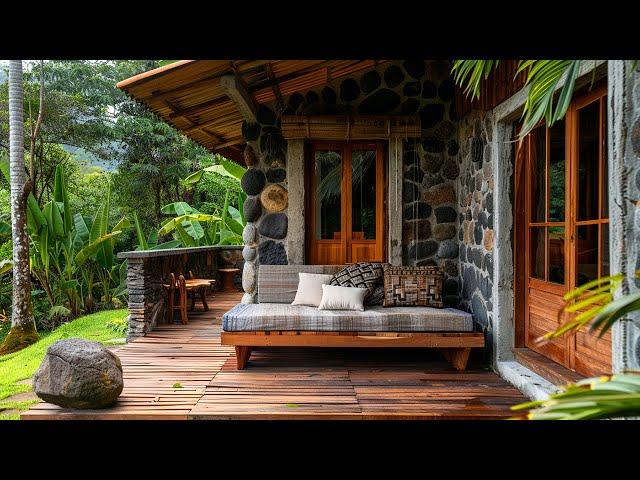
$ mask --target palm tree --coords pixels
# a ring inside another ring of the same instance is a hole
[[[31,287],[29,257],[29,241],[27,233],[27,198],[30,191],[25,168],[24,155],[24,117],[22,60],[11,60],[9,66],[9,119],[11,218],[13,249],[13,290],[11,328],[3,343],[0,347],[0,354],[9,353],[23,348],[37,341],[38,337],[31,309]]]

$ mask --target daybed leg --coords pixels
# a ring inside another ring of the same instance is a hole
[[[252,350],[252,346],[235,346],[236,355],[237,361],[237,369],[240,370],[244,369],[250,357]]]
[[[451,362],[454,368],[459,371],[464,371],[466,368],[467,362],[472,348],[466,348],[457,348],[443,349],[443,353],[446,359]]]

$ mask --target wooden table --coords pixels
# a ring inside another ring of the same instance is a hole
[[[238,268],[224,268],[218,270],[222,276],[223,292],[229,292],[235,290],[234,285],[233,279],[235,274],[240,271]]]
[[[173,317],[174,308],[180,311],[181,323],[184,324],[188,323],[186,306],[187,300],[187,293],[191,291],[191,304],[190,309],[192,312],[195,308],[196,293],[199,294],[204,310],[208,311],[209,307],[206,301],[206,289],[217,282],[215,279],[200,279],[196,278],[186,279],[181,274],[178,284],[172,288],[172,286],[164,283],[163,287],[168,293],[167,321],[171,324]],[[179,294],[179,301],[177,307],[174,302],[174,291],[176,286]],[[184,281],[184,290],[180,285],[180,281]]]

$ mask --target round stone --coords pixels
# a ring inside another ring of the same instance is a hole
[[[397,108],[400,104],[401,99],[399,95],[393,91],[388,89],[380,89],[362,101],[358,110],[360,114],[367,115],[388,114]]]
[[[335,90],[329,87],[324,87],[321,92],[321,96],[324,103],[328,105],[335,105],[337,101],[337,96]]]
[[[423,219],[428,218],[431,214],[432,210],[431,206],[423,202],[416,202],[406,206],[404,210],[404,220],[410,220]]]
[[[457,242],[453,240],[445,240],[440,243],[438,250],[438,254],[437,252],[439,258],[457,258],[459,251]],[[455,229],[454,232],[455,235]]]
[[[257,119],[260,124],[265,125],[275,125],[277,118],[274,111],[270,108],[264,104],[260,104],[257,113]]]
[[[435,213],[436,217],[438,223],[445,223],[454,222],[457,217],[457,213],[455,209],[449,206],[445,206],[443,207],[439,207],[435,209]]]
[[[456,279],[450,278],[444,282],[443,287],[443,295],[454,295],[458,293],[458,289],[459,287],[458,282]]]
[[[252,197],[247,197],[243,205],[243,211],[245,218],[246,222],[256,222],[260,217],[262,213],[262,208],[259,197],[254,196]]]
[[[422,159],[420,166],[424,171],[433,174],[435,174],[439,172],[443,164],[443,157],[440,155],[435,155],[427,153]]]
[[[443,167],[442,172],[443,177],[452,180],[458,178],[460,172],[458,163],[454,159],[450,159],[445,162]]]
[[[255,260],[257,252],[256,249],[249,246],[244,246],[242,252],[243,259],[247,262],[251,262]]]
[[[463,272],[463,284],[462,293],[463,297],[468,299],[473,294],[477,287],[477,283],[475,270],[471,267],[466,267]]]
[[[453,139],[448,142],[447,149],[449,156],[454,156],[458,154],[459,148],[458,142]]]
[[[428,104],[420,109],[419,114],[421,121],[421,125],[422,129],[427,129],[431,128],[435,126],[444,119],[444,105],[440,104]]]
[[[424,60],[418,60],[407,60],[403,62],[403,66],[406,72],[412,77],[416,79],[419,79],[423,77],[425,73],[425,64]]]
[[[455,191],[453,185],[449,183],[445,184],[440,184],[435,186],[424,192],[423,199],[428,203],[434,206],[438,206],[447,203],[454,203],[456,200]]]
[[[49,347],[39,368],[33,378],[33,388],[36,395],[44,401],[58,405],[64,408],[89,409],[103,408],[112,405],[117,399],[123,388],[122,366],[119,358],[102,344],[78,338],[70,338],[55,342]]]
[[[258,139],[260,135],[261,129],[260,124],[256,123],[249,123],[245,121],[242,124],[241,129],[243,138],[247,141],[254,141]]]
[[[471,160],[476,163],[481,162],[483,158],[483,154],[484,146],[481,137],[476,137],[472,139],[471,146]]]
[[[258,160],[256,156],[252,146],[248,144],[244,147],[243,156],[246,166],[250,167],[254,166],[258,164]]]
[[[260,235],[276,239],[282,239],[286,237],[288,228],[288,217],[282,213],[270,213],[262,218],[259,227],[259,231]]]
[[[262,242],[261,242],[258,248],[258,252],[260,263],[264,265],[286,265],[288,262],[286,253],[283,245],[272,240],[267,240]]]
[[[419,196],[420,196],[420,192],[418,188],[414,183],[410,182],[404,182],[402,195],[405,203],[410,203],[414,201],[418,200]]]
[[[366,73],[361,77],[360,82],[360,86],[362,90],[365,94],[369,94],[379,87],[381,83],[381,79],[380,75],[377,71],[373,70]]]
[[[452,277],[456,277],[460,274],[459,273],[457,262],[450,260],[446,260],[444,263],[444,270],[446,274]]]
[[[390,65],[386,70],[384,74],[385,84],[390,88],[394,88],[400,84],[404,79],[404,75],[402,71],[399,66],[394,65]]]
[[[255,289],[256,283],[256,270],[254,262],[249,261],[245,261],[244,263],[242,275],[242,286],[244,291],[248,293],[252,293]]]
[[[413,82],[408,82],[403,85],[403,93],[405,96],[412,97],[420,95],[421,91],[421,82],[417,81]]]
[[[309,105],[313,105],[319,102],[320,98],[318,94],[317,93],[313,91],[309,91],[306,95],[306,104]]]
[[[406,180],[410,180],[416,183],[420,184],[422,181],[424,177],[424,173],[418,166],[414,165],[405,172],[404,177]]]
[[[444,151],[445,145],[444,141],[438,138],[431,136],[425,138],[422,142],[423,149],[427,152],[434,153],[441,153]],[[424,129],[424,124],[423,127]]]
[[[427,240],[423,241],[413,242],[409,245],[407,252],[407,260],[423,259],[429,257],[435,253],[438,249],[438,243],[432,240]]]
[[[280,185],[272,184],[265,187],[260,196],[260,200],[263,206],[267,211],[274,212],[280,212],[286,209],[288,205],[288,191]]]
[[[437,94],[437,90],[436,86],[433,82],[429,81],[424,81],[422,87],[422,95],[421,93],[422,98],[426,99],[430,99],[435,98]]]
[[[255,168],[251,168],[246,171],[241,180],[241,184],[242,188],[247,195],[258,195],[263,189],[265,185],[266,181],[265,174],[260,170]]]
[[[447,79],[442,82],[438,88],[438,95],[442,101],[448,102],[452,100],[454,96],[454,84],[451,79]]]
[[[286,142],[280,132],[270,131],[260,136],[260,146],[261,150],[264,154],[266,161],[270,162],[273,160],[279,160],[284,158],[286,153]]]
[[[278,183],[283,182],[286,178],[286,170],[284,169],[269,169],[266,173],[266,178],[269,183]]]
[[[420,106],[420,102],[414,98],[410,98],[406,100],[401,104],[401,113],[405,115],[414,114],[418,111]]]
[[[299,93],[296,92],[289,97],[288,104],[289,109],[293,112],[297,112],[299,108],[304,102],[305,101],[304,96]]]
[[[403,242],[407,244],[414,241],[430,239],[431,235],[431,226],[429,220],[425,219],[414,221],[407,221],[403,222]]]
[[[488,321],[486,309],[479,295],[474,295],[471,302],[471,313],[473,314],[475,321],[484,327],[488,326]]]
[[[247,246],[254,247],[257,243],[257,229],[253,223],[247,223],[244,228],[242,238],[243,236],[243,243]]]
[[[360,94],[360,88],[356,80],[352,78],[348,78],[341,83],[340,88],[340,99],[345,102],[351,102],[357,99]]]
[[[436,224],[433,229],[433,234],[435,239],[440,241],[444,240],[451,239],[456,235],[456,228],[454,224]],[[449,258],[455,258],[453,257],[446,257]],[[456,248],[457,251],[457,245]]]
[[[492,279],[493,277],[493,263],[492,252],[487,252],[484,257],[483,264],[484,269]]]

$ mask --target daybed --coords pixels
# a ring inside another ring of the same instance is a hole
[[[319,310],[315,307],[291,305],[298,287],[298,272],[334,274],[341,265],[261,265],[258,272],[257,295],[257,304],[238,304],[223,316],[222,325],[221,344],[236,346],[237,369],[244,369],[254,347],[268,346],[349,347],[427,347],[440,349],[457,370],[465,370],[471,348],[484,346],[484,334],[474,331],[471,314],[454,308],[368,306],[364,311],[330,310]]]

